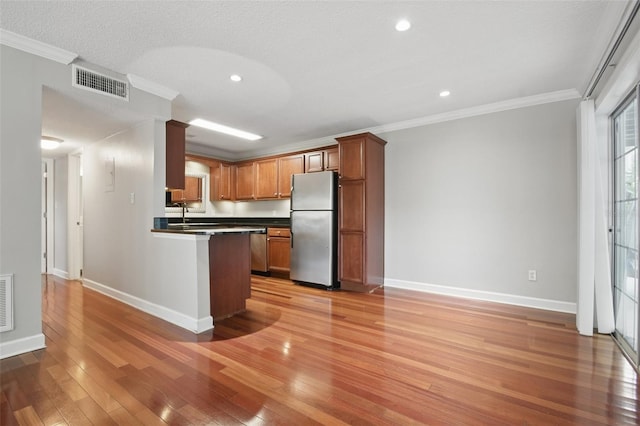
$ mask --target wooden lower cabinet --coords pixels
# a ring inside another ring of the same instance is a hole
[[[339,251],[341,259],[348,259],[348,261],[343,261],[339,262],[339,275],[341,279],[341,288],[343,284],[348,287],[354,285],[365,285],[364,266],[364,232],[342,232],[339,241]],[[343,288],[348,290],[352,288]]]
[[[268,228],[267,231],[269,267],[269,272],[277,274],[288,275],[290,271],[290,228]]]

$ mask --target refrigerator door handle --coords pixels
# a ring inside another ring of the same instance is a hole
[[[291,230],[290,232],[290,247],[293,248],[294,244],[294,234]]]

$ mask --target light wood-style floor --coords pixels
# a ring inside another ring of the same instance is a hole
[[[388,288],[366,295],[301,287],[282,279],[253,277],[253,291],[246,313],[217,323],[214,330],[198,336],[85,288],[78,282],[47,276],[44,280],[43,303],[43,327],[48,348],[1,361],[0,424],[192,425],[215,424],[277,424],[294,425],[313,424],[472,425],[639,424],[637,376],[609,336],[582,337],[576,333],[575,316]]]

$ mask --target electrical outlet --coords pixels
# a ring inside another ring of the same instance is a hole
[[[528,280],[531,281],[537,281],[537,271],[535,270],[529,270],[528,273]]]

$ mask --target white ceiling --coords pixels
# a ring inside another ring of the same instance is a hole
[[[190,147],[210,150],[228,158],[241,158],[252,154],[283,151],[289,145],[364,129],[522,97],[570,89],[584,91],[608,45],[628,2],[624,1],[214,1],[203,2],[167,1],[1,1],[0,28],[79,54],[79,58],[122,74],[133,74],[181,93],[173,102],[173,119],[187,122],[198,116],[265,136],[261,141],[250,142],[191,127],[187,131]],[[58,137],[80,135],[85,142],[105,137],[118,125],[138,119],[48,90],[44,95],[43,129]],[[393,27],[399,18],[408,18],[413,25],[408,32],[397,32]],[[233,84],[228,77],[233,73],[243,76],[243,82]],[[448,98],[440,98],[438,93],[445,89],[452,91]]]

